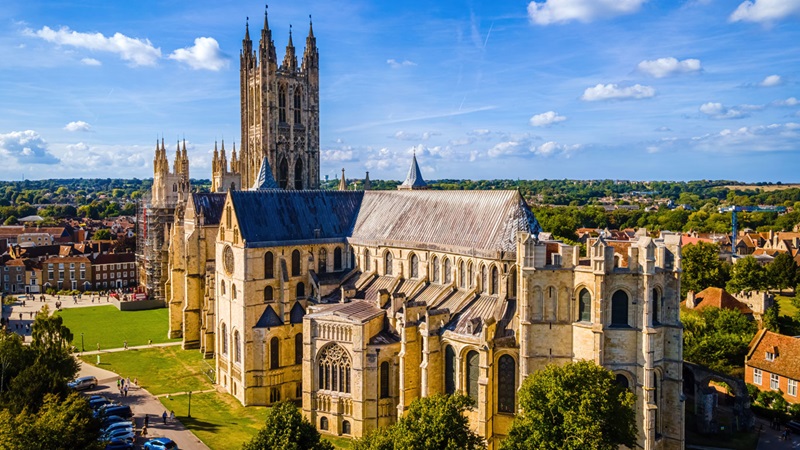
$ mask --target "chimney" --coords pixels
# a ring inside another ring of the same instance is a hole
[[[691,290],[687,292],[686,305],[686,307],[690,309],[694,309],[696,305],[696,301],[695,292]]]

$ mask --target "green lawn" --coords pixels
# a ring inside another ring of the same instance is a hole
[[[791,303],[792,297],[788,296],[780,295],[775,295],[775,300],[779,303],[780,307],[780,314],[785,315],[789,317],[794,317],[797,312],[797,308]]]
[[[154,395],[213,389],[212,385],[204,373],[214,365],[213,360],[204,360],[200,351],[182,350],[180,346],[170,346],[106,353],[101,354],[101,368],[115,372],[124,377],[136,378],[141,386]],[[90,355],[82,357],[84,363],[96,364],[96,356]]]
[[[96,350],[98,342],[101,349],[121,348],[126,339],[129,346],[146,345],[149,338],[154,343],[178,341],[180,339],[167,339],[168,329],[168,308],[140,311],[120,311],[113,305],[79,308],[69,308],[55,313],[63,317],[64,323],[73,333],[73,344],[80,349],[83,337],[84,351]]]

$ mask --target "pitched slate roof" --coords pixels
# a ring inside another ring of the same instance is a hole
[[[415,155],[414,155],[406,178],[399,188],[402,189],[419,189],[426,188],[427,184],[423,178],[416,159]]]
[[[327,316],[333,316],[348,320],[353,323],[364,323],[378,316],[385,314],[384,310],[376,307],[373,301],[356,300],[346,303],[340,303],[329,305],[325,305],[319,310],[311,314],[307,314],[306,317],[313,318],[319,318]]]
[[[264,157],[257,177],[251,190],[255,190],[278,189],[279,187],[274,178],[267,158]]]
[[[261,190],[259,191],[233,191],[229,192],[235,210],[242,237],[248,247],[260,247],[272,243],[326,239],[343,239],[351,234],[357,213],[362,202],[363,191],[303,191]]]
[[[203,214],[204,218],[204,223],[207,225],[216,225],[220,223],[223,208],[226,198],[226,193],[192,193],[191,201],[194,206],[194,212],[196,216]]]
[[[277,314],[272,307],[268,305],[256,324],[255,324],[253,328],[271,328],[283,325],[283,321]]]
[[[800,339],[793,337],[771,332],[765,329],[761,329],[756,335],[751,342],[749,351],[746,357],[746,365],[764,370],[771,373],[775,373],[796,380],[800,379]],[[766,360],[766,352],[774,353],[775,357],[773,361]]]

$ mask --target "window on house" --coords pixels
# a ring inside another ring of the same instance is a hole
[[[455,382],[456,378],[455,371],[455,352],[452,346],[447,345],[445,352],[445,393],[450,394],[454,394],[456,390],[456,386]]]
[[[487,293],[489,292],[488,279],[488,270],[486,266],[485,265],[481,267],[481,285],[480,287],[482,292]]]
[[[766,352],[766,360],[769,361],[774,361],[776,354],[772,352]]]
[[[278,369],[280,366],[280,343],[278,337],[273,337],[270,341],[270,369]]]
[[[623,290],[618,290],[612,295],[611,310],[611,326],[628,326],[628,296]]]
[[[789,379],[787,385],[787,394],[791,396],[797,396],[797,381],[795,380]]]
[[[326,417],[322,417],[320,420],[320,429],[323,430],[328,430],[328,420]]]
[[[467,287],[472,288],[474,285],[474,283],[473,266],[471,262],[468,264],[467,275]]]
[[[762,372],[760,369],[754,368],[753,371],[753,384],[758,385],[762,385]]]
[[[349,421],[345,420],[342,423],[342,433],[346,435],[350,435],[352,433],[351,430],[351,425]]]
[[[498,293],[499,279],[498,270],[496,266],[491,268],[491,275],[490,294],[495,295],[499,294]]]
[[[775,374],[770,374],[770,389],[774,390],[778,390],[779,388],[779,375]]]
[[[473,350],[466,354],[466,373],[467,395],[473,399],[477,405],[478,399],[478,389],[479,367],[479,353]]]
[[[578,316],[580,321],[587,322],[591,322],[591,295],[589,291],[585,288],[580,291],[579,296],[579,307]]]
[[[322,349],[318,357],[318,380],[320,389],[324,390],[348,393],[351,391],[351,378],[350,370],[352,366],[350,356],[344,348],[337,344],[331,344]]]
[[[498,379],[498,412],[513,413],[517,412],[515,404],[516,400],[515,396],[516,392],[516,364],[513,357],[509,355],[504,355],[499,358],[498,363],[497,375]]]
[[[264,257],[264,271],[266,279],[272,279],[274,276],[274,256],[272,252],[267,252]]]

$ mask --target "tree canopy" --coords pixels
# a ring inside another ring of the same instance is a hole
[[[550,365],[526,378],[519,390],[519,405],[521,412],[515,417],[508,435],[500,447],[504,450],[551,449],[570,450],[586,449],[615,450],[621,445],[633,448],[637,437],[636,415],[634,409],[635,395],[626,388],[618,384],[613,373],[589,361],[582,361],[561,366]]]
[[[756,323],[738,311],[712,307],[708,307],[700,310],[681,310],[681,318],[684,328],[684,359],[710,368],[719,372],[734,374],[741,372],[748,347],[757,330]]]
[[[267,411],[265,425],[254,438],[243,446],[243,450],[333,450],[333,446],[330,442],[323,440],[314,426],[304,417],[292,402],[283,401],[276,404]]]
[[[754,291],[766,289],[767,283],[766,269],[752,256],[748,256],[739,259],[732,267],[730,280],[726,283],[726,291],[733,293]]]
[[[684,246],[681,252],[682,255],[681,298],[685,298],[688,291],[699,292],[709,287],[725,287],[726,275],[723,265],[719,258],[719,246],[716,244],[702,242],[695,244]]]
[[[468,417],[463,413],[474,404],[472,399],[461,394],[451,395],[438,394],[433,396],[420,398],[413,401],[405,415],[394,426],[375,430],[360,439],[353,441],[353,450],[476,450],[485,448],[483,439],[469,429]]]

